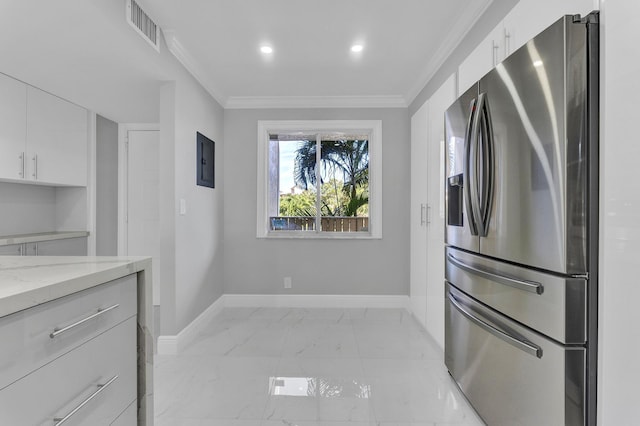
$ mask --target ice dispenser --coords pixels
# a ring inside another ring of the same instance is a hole
[[[463,174],[462,173],[449,177],[447,180],[447,224],[453,226],[463,226]]]

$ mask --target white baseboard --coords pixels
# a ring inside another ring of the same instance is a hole
[[[195,338],[200,331],[224,308],[225,304],[224,299],[224,295],[219,298],[197,317],[176,335],[162,335],[158,337],[157,348],[157,353],[161,355],[167,355],[176,354]]]
[[[403,295],[279,295],[257,294],[226,294],[217,299],[214,303],[176,335],[158,336],[157,349],[158,354],[165,355],[177,354],[190,342],[194,339],[201,330],[225,307],[261,307],[270,308],[274,307],[295,308],[387,308],[404,309],[411,312],[409,296]]]
[[[408,296],[402,295],[299,295],[233,294],[225,294],[225,307],[275,307],[298,308],[399,308],[409,310],[409,300]]]

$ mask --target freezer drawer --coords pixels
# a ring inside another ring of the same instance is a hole
[[[561,345],[523,327],[492,310],[481,305],[448,283],[446,287],[445,320],[445,362],[449,372],[481,417],[491,426],[585,425],[585,350],[581,347],[572,347]]]
[[[580,344],[586,342],[586,292],[587,280],[580,278],[562,277],[517,266],[447,247],[446,256],[445,277],[447,281],[481,302],[517,321],[561,343],[573,343]]]

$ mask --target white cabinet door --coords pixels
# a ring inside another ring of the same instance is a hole
[[[458,71],[458,95],[462,94],[504,58],[504,28],[500,23],[469,55],[460,65]]]
[[[35,88],[28,86],[27,91],[27,162],[28,179],[50,184],[80,186],[87,186],[87,110]]]
[[[0,425],[27,425],[50,426],[57,424],[53,419],[69,417],[69,421],[64,425],[110,425],[136,398],[136,318],[133,316],[91,340],[20,379],[0,391]]]
[[[597,8],[598,0],[521,0],[480,44],[469,55],[460,65],[458,69],[458,96],[463,93],[496,65],[564,15],[569,14],[579,14],[583,16]]]
[[[14,256],[12,255],[18,256],[23,255],[23,252],[24,248],[22,244],[14,244],[10,245],[0,246],[0,256],[5,256],[9,255]]]
[[[444,243],[445,216],[444,207],[444,116],[446,109],[456,100],[455,85],[455,76],[451,75],[432,96],[429,100],[427,151],[427,228],[426,251],[427,255],[426,298],[427,303],[426,314],[426,328],[440,346],[444,348]]]
[[[505,18],[503,22],[507,37],[506,40],[506,56],[512,53],[527,42],[563,16],[568,14],[572,15],[575,14],[586,15],[594,9],[594,0],[565,0],[561,1],[553,0],[522,0],[517,4]]]
[[[0,178],[11,179],[23,179],[23,159],[25,148],[26,108],[26,95],[27,85],[2,74],[0,74]]]
[[[426,284],[427,264],[426,231],[427,187],[427,142],[428,132],[427,128],[428,118],[428,101],[411,117],[411,193],[410,226],[410,298],[412,311],[416,319],[424,326],[426,325]]]
[[[87,237],[80,237],[78,238],[71,238],[38,242],[34,243],[27,243],[25,246],[25,255],[32,256],[38,255],[41,256],[87,256]]]

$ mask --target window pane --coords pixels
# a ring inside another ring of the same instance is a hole
[[[315,173],[315,136],[307,137],[300,135],[293,137],[289,135],[271,135],[269,143],[269,169],[268,198],[269,226],[271,231],[315,231],[316,202]]]
[[[321,190],[321,230],[325,232],[368,232],[369,228],[369,148],[368,139],[361,137],[328,137],[322,137],[321,146],[321,159],[320,174],[322,183]]]

